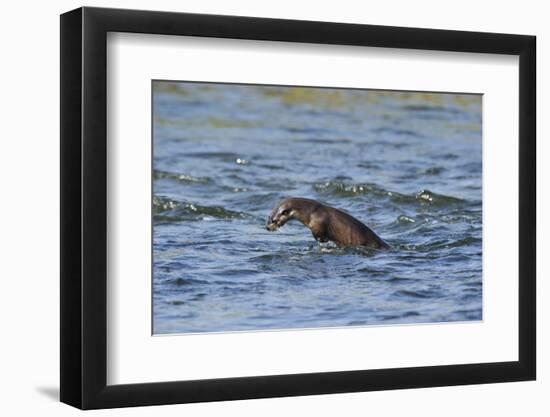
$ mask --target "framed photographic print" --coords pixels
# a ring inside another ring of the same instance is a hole
[[[90,8],[82,8],[61,15],[61,401],[85,409],[531,380],[536,376],[535,257],[535,37],[526,36],[228,16]]]

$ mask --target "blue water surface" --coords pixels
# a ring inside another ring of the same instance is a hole
[[[482,320],[482,169],[481,96],[445,94],[153,81],[153,139],[154,173],[153,196],[153,330],[154,334],[356,326],[407,323],[423,323]],[[345,210],[368,225],[393,247],[388,251],[372,251],[361,248],[338,248],[333,243],[318,244],[304,225],[290,222],[275,234],[265,230],[265,220],[276,202],[286,195],[312,198]]]

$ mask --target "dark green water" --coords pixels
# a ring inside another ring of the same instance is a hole
[[[481,96],[348,90],[269,87],[215,84],[153,82],[154,183],[153,188],[154,241],[153,296],[154,334],[173,333],[329,327],[482,320],[482,183]],[[317,244],[303,224],[291,222],[274,234],[265,230],[265,221],[273,206],[284,196],[310,197],[345,210],[367,224],[394,248],[381,253],[358,248],[341,249],[332,244]]]

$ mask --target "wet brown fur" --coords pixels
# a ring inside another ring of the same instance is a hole
[[[302,198],[285,198],[276,205],[268,219],[266,227],[270,232],[282,227],[288,220],[297,219],[310,229],[315,239],[321,242],[331,241],[340,246],[364,246],[376,249],[386,249],[390,246],[380,238],[377,234],[364,224],[344,211],[325,205],[315,200]]]

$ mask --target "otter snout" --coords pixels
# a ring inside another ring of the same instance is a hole
[[[274,220],[271,216],[269,217],[268,218],[266,224],[266,229],[269,231],[276,231],[279,227],[279,226],[276,220]]]

